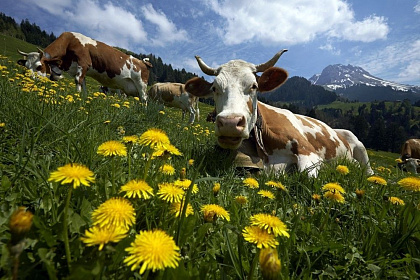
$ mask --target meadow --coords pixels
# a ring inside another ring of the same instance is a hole
[[[192,125],[181,119],[181,111],[149,102],[147,107],[136,98],[106,95],[97,92],[98,86],[89,80],[87,93],[77,93],[73,82],[67,79],[56,82],[34,77],[12,59],[0,56],[0,238],[0,279],[343,279],[419,279],[420,268],[420,177],[396,169],[397,154],[373,151],[368,152],[376,176],[368,177],[355,162],[341,159],[323,164],[318,178],[310,178],[304,173],[278,174],[271,172],[250,173],[233,165],[234,154],[215,146],[214,124],[205,122],[205,115],[213,109],[206,104],[200,103],[201,119]]]

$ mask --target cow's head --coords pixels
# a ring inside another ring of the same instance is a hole
[[[32,52],[26,53],[17,49],[18,53],[22,55],[23,59],[18,60],[17,64],[24,66],[30,70],[34,73],[38,73],[37,74],[42,76],[46,76],[45,70],[43,73],[43,69],[41,61],[42,56],[42,52]]]
[[[26,67],[32,71],[37,73],[38,75],[45,76],[49,75],[51,80],[56,81],[62,78],[62,72],[59,68],[60,63],[61,65],[61,60],[57,59],[52,59],[50,55],[38,48],[38,52],[34,52],[26,53],[19,50],[17,52],[24,56],[24,59],[18,60],[18,64]]]
[[[285,82],[288,76],[287,72],[281,68],[273,67],[282,54],[288,50],[281,50],[271,59],[265,63],[257,65],[240,60],[232,60],[216,69],[207,66],[201,58],[196,56],[199,65],[203,72],[208,75],[216,76],[212,84],[200,78],[193,78],[186,82],[186,90],[190,93],[196,96],[201,97],[213,96],[215,102],[216,114],[216,127],[215,132],[218,139],[218,143],[221,147],[231,149],[237,149],[241,144],[243,139],[249,138],[249,133],[253,128],[257,119],[257,92],[267,92],[273,90]],[[257,76],[257,72],[263,72],[261,77]]]

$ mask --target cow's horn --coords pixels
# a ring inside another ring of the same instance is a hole
[[[199,56],[195,56],[196,59],[202,71],[206,74],[212,76],[216,76],[217,74],[217,69],[209,67],[207,64],[205,64],[203,60]]]
[[[28,56],[28,54],[19,50],[18,48],[17,51],[17,52],[22,55],[24,56]]]
[[[277,53],[268,61],[264,63],[257,65],[256,66],[256,72],[263,72],[269,68],[275,65],[275,64],[283,53],[287,51],[287,49],[283,49]]]
[[[39,53],[45,54],[43,53],[45,52],[38,47],[37,48]]]

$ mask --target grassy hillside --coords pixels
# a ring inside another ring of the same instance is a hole
[[[0,62],[0,276],[5,279],[151,279],[418,279],[420,269],[420,178],[395,169],[396,154],[368,151],[376,176],[369,178],[355,162],[341,159],[324,164],[317,178],[308,177],[305,172],[286,174],[263,171],[251,174],[243,170],[235,170],[234,153],[215,147],[214,125],[201,120],[191,126],[181,119],[181,111],[151,103],[146,106],[137,99],[102,95],[90,87],[85,98],[76,92],[70,80],[64,79],[56,83],[42,78],[34,78],[11,58],[1,56]],[[199,104],[203,116],[212,109],[209,105]]]
[[[355,115],[359,114],[358,113],[358,108],[364,105],[365,105],[369,113],[371,111],[370,110],[372,102],[349,102],[335,101],[331,103],[324,105],[318,105],[317,108],[318,110],[329,109],[339,109],[343,111],[341,112],[346,112],[351,111]],[[385,105],[388,110],[391,107],[396,103],[394,102],[385,102]],[[413,109],[418,113],[420,113],[420,107],[417,107],[413,106]],[[374,102],[377,103],[379,102]]]

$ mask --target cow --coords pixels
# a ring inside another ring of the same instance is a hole
[[[356,159],[365,169],[367,174],[373,174],[366,151],[363,145],[351,132],[343,130],[336,131],[323,122],[303,115],[295,114],[288,110],[282,109],[265,104],[257,100],[257,92],[263,93],[271,91],[280,86],[286,81],[288,74],[285,70],[274,66],[280,57],[286,50],[282,50],[265,63],[256,65],[242,60],[232,60],[216,68],[209,67],[199,56],[195,57],[201,69],[205,74],[216,77],[212,83],[197,77],[188,80],[185,87],[187,91],[196,96],[201,97],[213,96],[217,113],[215,125],[215,133],[218,145],[223,148],[237,150],[248,155],[255,155],[263,161],[264,168],[284,172],[295,170],[306,172],[312,177],[317,177],[322,162],[341,157]],[[256,74],[262,72],[261,77]]]
[[[86,76],[92,77],[104,86],[112,88],[120,89],[130,96],[139,96],[142,101],[146,102],[146,91],[149,74],[148,68],[152,67],[151,63],[146,59],[140,60],[130,55],[128,55],[112,47],[76,32],[64,32],[53,42],[43,50],[38,49],[38,53],[34,52],[31,53],[31,61],[29,64],[29,53],[26,60],[21,60],[17,63],[24,65],[35,72],[39,72],[43,75],[49,75],[51,80],[57,80],[62,78],[62,71],[68,72],[71,76],[75,78],[76,86],[76,90],[80,92]]]
[[[410,139],[406,141],[405,141],[401,149],[401,160],[402,162],[397,166],[402,169],[405,167],[406,170],[412,173],[417,174],[420,170],[420,139]]]
[[[185,85],[181,83],[167,83],[156,83],[149,89],[148,94],[148,98],[164,105],[170,107],[178,108],[182,110],[182,119],[184,119],[186,111],[190,113],[189,123],[194,123],[196,115],[199,121],[199,116],[198,97],[192,95],[185,91]]]
[[[216,117],[216,110],[214,109],[213,111],[209,112],[206,118],[207,123],[208,122],[213,122],[214,124]]]

